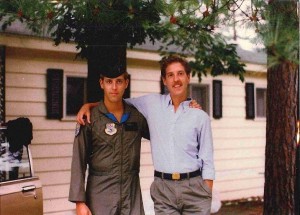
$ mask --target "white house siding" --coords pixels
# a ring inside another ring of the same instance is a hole
[[[63,45],[63,47],[54,47],[49,40],[9,35],[0,35],[0,44],[6,45],[6,85],[5,89],[6,97],[6,121],[22,116],[30,118],[33,125],[33,138],[31,146],[35,173],[41,179],[43,186],[44,214],[74,214],[70,212],[75,209],[73,204],[67,201],[70,177],[70,169],[72,150],[72,145],[74,134],[75,121],[46,120],[46,70],[49,68],[58,68],[67,71],[72,71],[87,74],[87,69],[86,62],[81,60],[74,61],[75,54],[75,47],[72,51],[71,45]]]
[[[21,116],[29,117],[33,124],[33,138],[31,146],[35,171],[36,175],[40,177],[43,185],[44,214],[51,214],[62,215],[74,214],[75,205],[67,200],[69,187],[71,158],[74,133],[75,121],[57,120],[46,120],[46,69],[51,68],[62,69],[67,72],[76,72],[87,75],[87,66],[85,61],[80,59],[74,60],[76,51],[74,45],[65,43],[55,48],[51,40],[24,36],[0,34],[0,45],[6,45],[6,121]],[[216,120],[211,117],[215,150],[216,179],[214,186],[219,193],[221,200],[237,199],[263,195],[264,171],[265,123],[265,119],[245,120],[245,84],[239,81],[237,77],[229,76],[221,76],[213,78],[209,76],[203,78],[202,83],[210,85],[210,98],[212,98],[212,80],[222,80],[223,92],[223,118]],[[155,52],[148,52],[144,50],[129,50],[127,55],[128,59],[128,70],[131,75],[131,96],[135,97],[147,94],[148,93],[160,93],[160,75],[158,61],[161,57]],[[149,194],[150,185],[153,179],[153,168],[149,141],[143,140],[141,162],[141,184],[147,209],[152,203]],[[255,86],[266,87],[266,80],[264,67],[253,64],[247,64],[247,69],[254,72],[247,76],[245,82],[255,82]],[[192,78],[192,83],[198,83],[198,78]],[[210,102],[210,114],[212,117],[212,102]]]
[[[223,117],[220,119],[212,119],[212,125],[215,154],[216,179],[213,187],[219,192],[221,200],[230,200],[250,197],[253,196],[263,196],[264,174],[265,133],[266,123],[265,119],[245,120],[245,84],[238,80],[238,78],[230,76],[221,76],[213,79],[222,80],[223,108]],[[246,76],[245,82],[254,82],[255,84],[266,88],[266,78],[264,73],[257,77],[250,77]],[[211,84],[212,78],[208,77],[202,82]]]

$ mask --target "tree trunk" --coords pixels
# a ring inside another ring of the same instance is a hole
[[[121,66],[126,70],[126,45],[93,45],[88,48],[88,58],[87,56],[88,64],[88,72],[87,85],[88,83],[87,90],[88,102],[95,102],[103,99],[103,90],[101,90],[99,82],[99,78],[102,71],[107,67],[116,65]]]
[[[295,211],[297,215],[300,214],[300,143],[298,142],[297,141],[298,146],[297,144],[296,161],[296,179],[295,196]],[[299,107],[299,100],[298,101],[298,109]],[[299,73],[298,75],[298,82],[299,80]],[[298,90],[298,95],[299,93],[299,88]],[[298,121],[299,119],[299,114],[298,116]],[[297,98],[299,99],[299,97]],[[298,134],[299,136],[299,133]],[[298,140],[299,142],[299,139]]]
[[[297,104],[297,68],[286,62],[282,62],[279,66],[270,68],[268,70],[267,79],[268,83],[267,92],[267,123],[265,163],[265,177],[264,200],[264,215],[290,215],[295,214],[295,199],[296,165],[296,138]]]
[[[104,70],[108,67],[118,66],[125,70],[126,70],[126,51],[127,45],[125,33],[120,30],[119,24],[103,25],[95,23],[90,25],[87,29],[89,35],[88,48],[86,49],[86,53],[88,64],[88,76],[87,81],[88,85],[87,88],[88,102],[93,102],[98,101],[103,98],[103,92],[100,87],[99,82],[99,76],[103,70]]]

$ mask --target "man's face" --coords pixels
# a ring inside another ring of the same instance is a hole
[[[190,81],[190,75],[187,75],[187,74],[184,68],[181,63],[176,62],[171,64],[166,68],[166,75],[167,76],[163,77],[163,81],[164,85],[168,88],[168,90],[170,93],[171,97],[178,96],[187,96],[187,93],[188,85]]]
[[[112,103],[119,102],[121,101],[123,96],[124,92],[128,85],[128,80],[125,80],[124,75],[124,74],[114,78],[109,78],[105,77],[102,79],[100,79],[100,85],[101,87],[104,91],[104,99],[107,101]]]

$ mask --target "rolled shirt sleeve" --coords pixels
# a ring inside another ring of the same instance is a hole
[[[211,124],[209,116],[206,113],[203,118],[204,118],[202,122],[200,133],[198,137],[199,147],[199,152],[198,156],[199,158],[199,162],[201,162],[202,170],[202,177],[203,179],[214,180],[215,178],[214,158],[213,155],[214,151],[213,146],[213,142]]]

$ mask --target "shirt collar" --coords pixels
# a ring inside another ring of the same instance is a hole
[[[112,113],[108,112],[108,111],[105,106],[103,101],[101,99],[99,106],[99,108],[100,112],[101,112],[107,117],[116,123],[119,123],[116,118]],[[130,109],[128,105],[123,100],[124,108],[124,112],[121,119],[120,123],[123,123],[127,121],[130,116]]]
[[[165,106],[168,107],[170,105],[172,105],[172,100],[170,94],[167,94],[165,100]],[[191,98],[187,98],[186,100],[181,103],[181,104],[185,110],[186,107],[189,107],[189,105],[192,99]]]
[[[106,117],[107,117],[116,123],[122,123],[121,124],[127,121],[130,115],[130,113],[125,113],[123,114],[120,122],[118,122],[118,121],[115,116],[111,113],[105,113]]]
[[[172,105],[172,101],[170,95],[171,94],[167,94],[165,100],[165,106],[168,107],[170,105]]]

